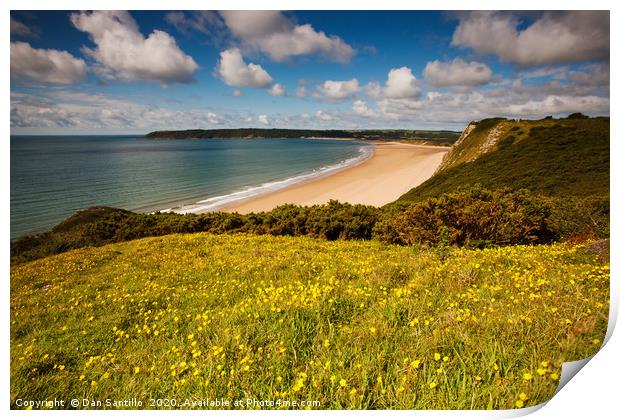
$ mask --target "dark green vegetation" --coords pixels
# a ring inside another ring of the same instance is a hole
[[[217,212],[198,215],[193,214],[183,215],[172,213],[138,214],[124,210],[106,207],[97,207],[78,212],[48,232],[37,235],[23,237],[13,242],[11,251],[13,262],[30,260],[87,246],[97,246],[152,236],[159,236],[177,233],[187,233],[206,232],[219,234],[244,232],[248,233],[296,236],[308,236],[330,240],[343,239],[371,239],[373,227],[379,219],[382,210],[371,206],[343,204],[333,201],[326,205],[307,207],[292,205],[281,206],[269,212],[245,215]]]
[[[469,190],[446,194],[413,204],[401,212],[390,208],[382,209],[370,206],[345,204],[333,201],[327,204],[307,207],[284,205],[267,212],[244,215],[218,212],[198,215],[182,215],[171,213],[139,214],[112,208],[93,208],[79,212],[50,231],[37,235],[23,237],[12,243],[11,254],[13,263],[31,260],[64,252],[71,249],[108,244],[146,237],[167,235],[175,233],[248,233],[281,236],[307,236],[329,240],[348,239],[370,240],[377,239],[387,243],[410,245],[416,243],[432,245],[456,245],[472,247],[484,247],[494,245],[529,244],[551,243],[554,239],[607,237],[609,226],[609,203],[576,199],[564,203],[523,190],[513,192],[509,190],[492,191],[474,188]]]
[[[478,247],[520,244],[536,244],[571,239],[605,238],[609,236],[609,118],[588,118],[583,115],[560,120],[518,121],[502,119],[490,119],[470,124],[434,176],[393,203],[382,208],[333,202],[310,207],[283,205],[269,212],[245,215],[221,213],[197,215],[160,214],[138,214],[123,210],[98,207],[77,213],[48,232],[18,239],[11,244],[12,262],[17,263],[63,252],[70,249],[120,242],[144,237],[196,232],[269,234],[276,236],[306,236],[331,240],[344,239],[378,239],[386,243]]]
[[[241,128],[237,129],[214,129],[204,130],[200,129],[175,131],[157,131],[149,133],[144,137],[155,139],[202,139],[225,138],[243,138],[247,139],[258,138],[325,138],[371,140],[403,140],[425,142],[440,145],[452,145],[458,138],[460,133],[452,131],[406,130],[315,130],[281,129]]]
[[[513,192],[506,190],[493,191],[478,189],[446,194],[413,204],[397,215],[386,218],[376,226],[376,236],[385,242],[406,245],[424,243],[436,246],[443,243],[469,247],[483,247],[487,245],[502,245],[547,243],[559,238],[559,226],[554,226],[551,219],[554,209],[549,202],[540,197],[531,195],[526,189]]]

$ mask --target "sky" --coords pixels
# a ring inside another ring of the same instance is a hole
[[[561,117],[577,111],[590,115],[609,115],[610,24],[608,11],[505,12],[373,11],[11,11],[11,111],[11,134],[132,134],[167,129],[258,127],[336,129],[393,128],[462,130],[469,121],[491,117],[526,118]]]

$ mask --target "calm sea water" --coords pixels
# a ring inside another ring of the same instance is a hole
[[[11,136],[11,239],[27,234],[47,230],[77,210],[99,205],[118,207],[141,212],[172,209],[181,212],[214,210],[233,201],[264,193],[335,171],[363,160],[371,154],[370,146],[360,142],[295,139],[234,140],[228,139],[204,140],[150,140],[135,136]]]

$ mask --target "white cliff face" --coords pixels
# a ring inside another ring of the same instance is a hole
[[[479,152],[476,157],[473,158],[472,161],[481,155],[488,152],[492,150],[506,130],[506,124],[503,122],[499,122],[489,133],[486,139],[479,149]]]
[[[477,122],[470,122],[466,128],[462,133],[459,138],[454,144],[454,146],[456,146],[462,143],[476,127],[477,126]]]
[[[439,172],[447,167],[458,158],[461,147],[462,144],[476,127],[478,122],[474,121],[469,123],[467,127],[463,131],[457,140],[453,145],[451,149],[444,157],[441,164],[437,169],[435,173]]]
[[[493,150],[506,132],[510,125],[507,121],[499,121],[489,129],[477,132],[472,137],[472,132],[478,127],[479,121],[469,123],[451,149],[444,157],[441,164],[436,173],[449,167],[455,165],[474,161],[484,154]]]

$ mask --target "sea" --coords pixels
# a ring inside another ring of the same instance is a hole
[[[213,211],[235,202],[322,177],[360,163],[372,156],[372,146],[364,142],[314,139],[258,139],[154,140],[135,135],[85,136],[31,136],[19,135],[10,138],[10,211],[11,239],[48,230],[67,217],[79,210],[94,206],[110,206],[138,212],[173,211],[180,213]]]

